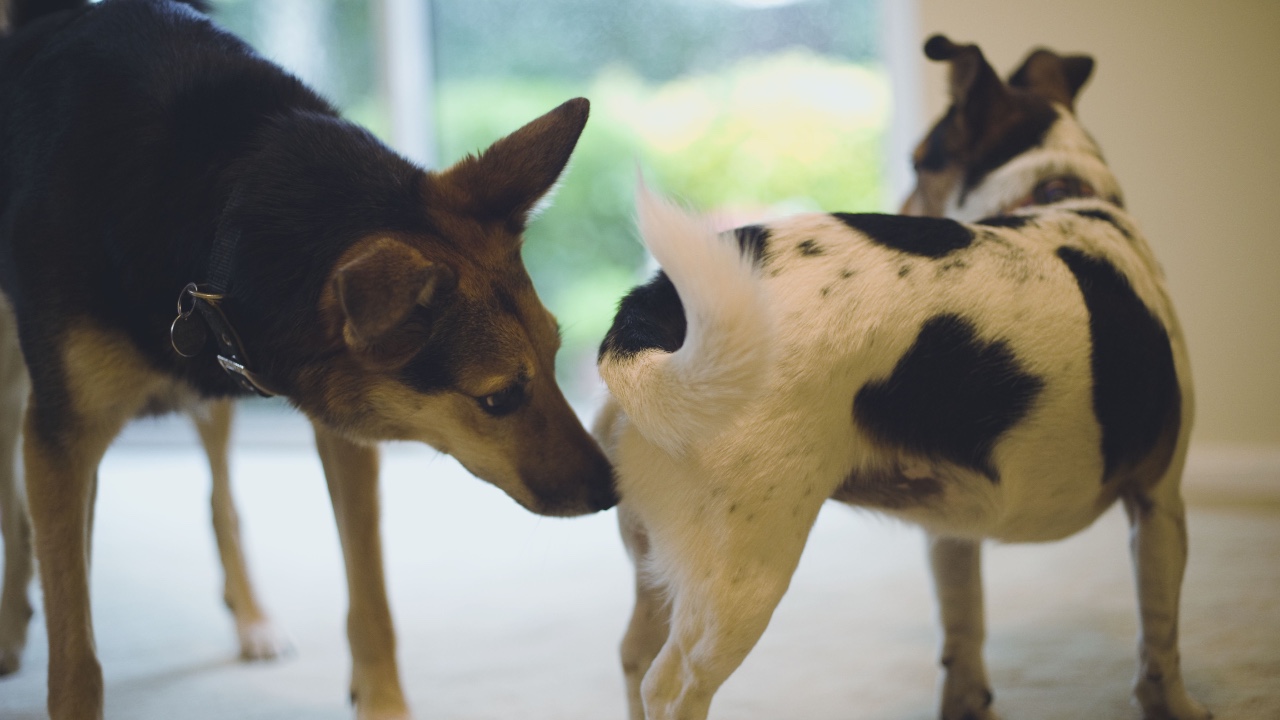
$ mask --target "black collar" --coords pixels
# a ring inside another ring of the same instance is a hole
[[[238,206],[243,191],[238,187],[224,208],[214,240],[210,258],[208,280],[203,283],[190,282],[182,289],[177,302],[178,315],[171,326],[171,345],[180,356],[188,358],[198,355],[206,344],[208,331],[212,331],[218,349],[217,362],[243,389],[264,397],[268,397],[281,394],[277,385],[253,370],[242,340],[222,309],[222,302],[226,299],[233,256],[241,235],[241,230],[238,223],[228,219],[229,212]],[[198,318],[192,313],[199,311]]]

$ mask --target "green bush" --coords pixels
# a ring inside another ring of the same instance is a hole
[[[443,82],[439,94],[440,155],[445,165],[478,150],[570,97],[584,95],[592,101],[591,117],[553,205],[529,227],[524,257],[539,292],[564,329],[560,376],[571,396],[581,401],[595,386],[594,355],[623,293],[644,276],[645,255],[633,228],[633,197],[637,168],[642,168],[651,185],[716,215],[727,227],[798,211],[821,210],[870,211],[884,207],[882,143],[888,106],[887,81],[880,70],[796,50],[742,61],[720,72],[651,85],[622,67],[605,68],[589,84],[497,78]]]

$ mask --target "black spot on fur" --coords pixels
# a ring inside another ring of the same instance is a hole
[[[942,257],[954,251],[966,248],[972,243],[974,235],[970,229],[955,221],[942,218],[871,214],[832,213],[834,217],[854,230],[863,234],[876,243],[905,253],[935,258]]]
[[[818,244],[816,240],[808,239],[797,245],[797,250],[804,256],[819,256],[825,253],[825,249]]]
[[[991,227],[995,227],[1019,229],[1034,221],[1034,216],[1026,215],[998,215],[978,220],[975,224]]]
[[[1131,241],[1134,239],[1132,234],[1129,230],[1120,220],[1110,213],[1101,209],[1081,209],[1071,211],[1079,216],[1090,219],[1101,221],[1109,224],[1123,234],[1125,238]]]
[[[911,266],[903,264],[898,271],[898,276],[901,278],[905,278],[909,274],[911,270]]]
[[[1137,296],[1127,279],[1107,261],[1086,254],[1076,248],[1062,247],[1056,252],[1076,277],[1089,313],[1092,345],[1091,363],[1094,379],[1094,410],[1102,429],[1102,447],[1106,480],[1119,467],[1137,463],[1153,450],[1165,432],[1176,432],[1180,421],[1170,424],[1169,419],[1179,417],[1181,400],[1171,346],[1166,329]]]
[[[999,478],[991,458],[992,449],[1001,436],[1027,414],[1044,385],[1043,379],[1025,372],[1006,343],[1001,341],[987,342],[978,338],[973,324],[957,315],[939,315],[925,322],[914,344],[903,356],[888,378],[868,383],[857,392],[853,405],[854,420],[878,441],[936,459],[948,461],[981,472],[997,483]]]
[[[761,265],[766,254],[770,233],[767,227],[760,225],[748,225],[736,228],[732,231],[739,244],[742,253],[749,256],[756,265]]]
[[[841,271],[840,276],[841,279],[848,279],[852,277],[855,273],[855,271],[847,268]]]
[[[660,271],[647,283],[636,287],[623,298],[612,324],[601,345],[599,354],[602,358],[606,353],[624,358],[633,356],[643,351],[656,348],[670,353],[681,348],[687,329],[686,319],[677,291],[665,272]]]

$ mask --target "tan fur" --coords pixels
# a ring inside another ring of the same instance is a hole
[[[353,442],[318,423],[313,423],[317,449],[321,459],[334,508],[347,574],[350,601],[347,628],[353,662],[351,688],[353,699],[357,702],[361,718],[406,718],[408,713],[400,683],[395,651],[395,634],[385,591],[380,533],[380,513],[378,495],[378,452],[375,446]]]

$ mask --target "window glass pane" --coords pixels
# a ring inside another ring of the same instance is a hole
[[[434,62],[435,155],[443,167],[479,149],[567,99],[583,95],[592,101],[592,116],[553,204],[529,228],[524,256],[542,298],[561,321],[566,341],[559,362],[560,378],[574,401],[589,402],[598,388],[593,359],[621,295],[644,276],[646,257],[634,234],[632,198],[638,164],[657,188],[714,213],[726,227],[806,210],[875,211],[890,207],[883,154],[890,97],[881,57],[877,0],[430,0],[430,43],[421,56],[388,56],[379,26],[381,4],[364,0],[215,0],[217,20],[323,93],[349,117],[391,143],[391,116],[382,62]]]
[[[877,44],[878,11],[874,0],[433,0],[433,20],[441,160],[447,163],[474,151],[570,97],[584,95],[592,101],[592,115],[554,204],[528,230],[525,258],[541,295],[564,327],[565,343],[560,360],[561,379],[575,399],[586,400],[595,389],[594,354],[621,295],[642,276],[643,252],[634,234],[632,198],[637,161],[656,187],[716,213],[727,226],[803,210],[874,211],[887,207],[882,151],[890,95]]]
[[[266,57],[292,72],[341,110],[346,117],[366,127],[384,140],[389,137],[389,118],[379,66],[377,16],[370,0],[213,0],[214,16],[218,23],[242,38]]]

